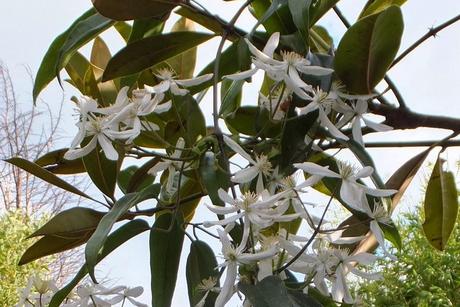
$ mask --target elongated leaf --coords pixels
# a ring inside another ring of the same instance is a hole
[[[103,82],[111,79],[136,73],[148,68],[197,46],[213,37],[213,35],[195,32],[175,32],[173,33],[161,34],[138,40],[127,46],[114,55],[110,61],[103,75]]]
[[[71,57],[73,53],[88,42],[93,39],[102,32],[114,24],[114,21],[96,13],[83,20],[79,21],[75,26],[71,28],[66,38],[65,42],[60,49],[58,55],[55,67],[55,70],[56,76],[62,68],[67,64]]]
[[[88,241],[85,250],[85,258],[88,271],[92,279],[96,282],[96,279],[94,273],[94,268],[98,260],[98,256],[108,237],[108,235],[115,223],[133,206],[149,198],[157,197],[160,191],[160,184],[155,184],[138,193],[127,194],[115,203],[108,213],[102,218],[94,233]]]
[[[167,62],[171,68],[175,71],[178,78],[181,79],[185,79],[192,78],[194,73],[196,63],[197,51],[197,47],[193,47],[185,52],[167,60]],[[171,31],[174,32],[183,32],[187,31],[191,32],[195,31],[195,27],[193,22],[187,18],[181,17],[174,25]]]
[[[310,27],[316,24],[317,21],[339,2],[339,0],[320,0],[318,1],[313,1],[313,3],[310,10]]]
[[[398,6],[400,6],[404,4],[407,0],[368,0],[368,1],[360,14],[358,18],[359,19],[366,17],[366,16],[378,13],[384,10],[393,5]]]
[[[155,177],[147,173],[148,169],[142,178],[134,179],[133,181],[133,176],[141,170],[138,166],[132,165],[121,171],[120,172],[117,181],[119,187],[125,194],[133,192],[137,192],[142,190],[148,186],[153,184]],[[129,190],[131,184],[135,183],[137,185],[133,190]]]
[[[14,157],[16,158],[11,158],[4,161],[12,164],[37,177],[51,184],[70,192],[89,199],[94,201],[94,199],[78,189],[74,186],[70,184],[58,177],[52,173],[44,169],[38,165],[34,163],[18,157]]]
[[[107,45],[104,41],[104,40],[97,36],[94,40],[93,46],[91,50],[91,55],[90,59],[92,64],[103,70],[107,65],[111,57],[111,54],[109,49]]]
[[[164,21],[152,18],[147,19],[140,19],[134,20],[132,30],[130,34],[128,44],[133,42],[152,35],[157,34],[162,32],[164,27]]]
[[[45,236],[40,239],[27,249],[25,253],[22,256],[18,264],[19,265],[23,265],[46,256],[72,249],[79,246],[83,244],[88,240],[92,233],[92,231],[84,231],[75,233],[71,236],[64,237],[58,236],[49,235]]]
[[[378,14],[371,15],[361,19],[351,27],[348,30],[340,41],[336,54],[334,66],[336,72],[339,77],[344,83],[349,91],[360,94],[369,94],[373,89],[383,78],[391,64],[399,48],[404,26],[402,15],[400,8],[396,6],[392,6]]]
[[[170,307],[175,288],[180,258],[184,237],[184,231],[182,227],[181,219],[170,214],[163,214],[157,218],[151,231],[150,236],[150,261],[151,279],[152,307]]]
[[[429,180],[425,196],[424,206],[425,218],[423,225],[423,229],[428,240],[432,246],[439,250],[444,250],[453,229],[455,225],[458,212],[458,197],[457,190],[453,173],[443,170],[443,165],[445,162],[442,158],[438,157],[431,176]]]
[[[257,18],[258,22],[255,26],[256,27],[262,24],[266,30],[270,33],[279,32],[282,34],[289,34],[295,31],[295,25],[292,20],[294,19],[290,15],[289,10],[286,6],[288,2],[287,0],[255,0],[251,5],[253,15]]]
[[[125,224],[119,228],[109,235],[108,239],[104,245],[98,257],[97,262],[98,263],[114,250],[130,239],[143,232],[150,229],[149,224],[145,220],[136,219]],[[49,307],[57,307],[61,306],[61,304],[69,294],[88,273],[86,265],[83,265],[74,278],[64,287],[57,292],[56,292],[51,301]]]
[[[290,12],[293,18],[293,21],[296,27],[301,34],[305,45],[308,46],[309,34],[309,14],[310,10],[311,0],[288,0],[288,4]]]
[[[211,200],[214,205],[224,206],[224,204],[218,195],[218,190],[221,188],[227,190],[230,186],[230,181],[229,174],[226,173],[223,167],[222,162],[218,160],[214,153],[210,152],[206,152],[201,159],[199,168],[201,181],[206,189],[209,196]]]
[[[222,101],[219,112],[219,115],[225,117],[234,112],[238,108],[239,108],[241,104],[242,94],[242,89],[244,84],[244,80],[230,81],[232,80],[223,79],[221,87],[221,93]]]
[[[82,159],[68,160],[64,159],[64,154],[67,152],[68,148],[52,151],[38,158],[34,163],[42,167],[46,170],[54,174],[76,174],[85,172],[85,170]]]
[[[65,237],[77,233],[91,231],[95,229],[105,213],[91,209],[82,207],[76,207],[61,212],[56,215],[43,226],[28,237],[32,237],[46,235],[53,235]]]
[[[100,191],[113,200],[118,170],[118,165],[117,161],[108,160],[105,156],[99,145],[89,154],[83,157],[84,166],[93,183],[97,186]]]
[[[215,287],[219,287],[219,283],[218,279],[219,273],[217,270],[217,261],[213,251],[204,241],[193,241],[190,247],[190,252],[187,259],[186,270],[186,276],[190,306],[196,306],[206,293],[202,291],[199,291],[198,287],[203,280],[211,278],[215,278],[216,283]],[[206,299],[205,307],[213,307],[217,294],[215,293],[210,293]]]
[[[68,29],[57,37],[52,43],[46,53],[41,63],[36,76],[35,79],[33,91],[33,97],[34,103],[40,93],[55,77],[56,67],[58,60],[59,53],[61,48],[66,41],[69,34],[74,27],[81,21],[95,14],[95,9],[90,9],[82,15],[76,20],[72,24]]]
[[[178,1],[172,0],[92,0],[94,6],[99,13],[109,18],[116,20],[125,20],[142,19],[151,17],[162,18],[167,14],[177,5]]]
[[[160,159],[156,157],[147,162],[139,168],[136,171],[131,177],[127,187],[127,193],[138,191],[142,185],[145,181],[152,177],[152,175],[148,174],[148,171],[155,165],[160,161]]]

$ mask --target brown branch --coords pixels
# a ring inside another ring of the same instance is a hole
[[[406,108],[397,108],[385,105],[373,103],[369,103],[369,107],[372,113],[384,116],[386,117],[385,124],[392,126],[395,129],[413,129],[421,127],[425,127],[442,129],[451,130],[455,132],[460,131],[460,119],[444,116],[428,115],[414,112]]]
[[[425,41],[431,37],[436,37],[437,33],[451,25],[460,20],[460,14],[438,26],[433,28],[433,27],[429,29],[429,31],[415,42],[403,52],[394,60],[390,67],[390,69],[397,64],[409,54]]]

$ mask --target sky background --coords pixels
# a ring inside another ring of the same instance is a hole
[[[32,105],[32,83],[28,70],[35,74],[46,51],[54,38],[62,32],[79,16],[91,6],[90,0],[75,0],[71,1],[49,0],[36,1],[24,0],[7,1],[1,0],[0,5],[0,60],[9,68],[19,101],[27,108]],[[443,30],[435,39],[430,39],[390,71],[390,75],[399,88],[410,108],[422,113],[460,117],[460,105],[458,92],[460,88],[459,72],[460,68],[460,23]],[[148,234],[145,233],[126,244],[107,259],[99,268],[99,276],[107,276],[115,283],[130,286],[143,285],[146,291],[141,300],[147,304],[150,300],[149,290],[150,276],[148,262]],[[460,13],[460,1],[454,0],[437,1],[419,0],[408,2],[403,8],[405,30],[400,51],[404,50],[426,32],[430,26],[435,26]],[[399,150],[391,149],[371,149],[378,169],[384,179],[389,177],[402,163],[419,152],[420,148]],[[364,139],[373,141],[382,140],[394,141],[404,139],[414,140],[442,138],[449,132],[432,129],[418,129],[410,131],[388,133],[383,137],[377,133]],[[79,95],[70,86],[64,86],[64,93],[54,81],[40,96],[40,100],[57,106],[61,99],[68,100],[73,95]],[[216,0],[201,0],[208,9],[229,20],[243,1],[224,2]],[[429,172],[423,169],[415,179],[405,199],[403,208],[409,210],[417,205],[421,198],[420,189]],[[75,132],[72,114],[72,105],[69,101],[65,106],[62,130],[67,137],[55,147],[63,147],[69,144]],[[188,302],[184,271],[185,257],[183,257],[173,306],[186,306]],[[345,29],[334,14],[328,14],[319,22],[327,28],[337,44]],[[338,5],[350,21],[355,21],[365,1],[351,0],[342,0]],[[217,41],[216,39],[199,49],[197,71],[206,65],[210,58],[214,57]],[[117,33],[109,32],[103,35],[113,54],[123,45]],[[249,29],[255,21],[248,12],[239,19],[238,26]],[[454,162],[460,159],[460,151],[453,148],[447,151],[450,167],[455,168]],[[252,90],[246,92],[243,103],[254,101],[257,94],[254,86]],[[204,103],[204,111],[207,121],[211,122],[210,100],[208,96]],[[202,219],[215,219],[202,209],[196,214]],[[188,242],[185,240],[184,255],[188,254]],[[260,83],[260,79],[256,79],[254,85]],[[436,152],[429,157],[433,160]],[[88,52],[89,48],[84,48],[84,52]]]

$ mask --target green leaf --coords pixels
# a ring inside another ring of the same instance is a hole
[[[91,63],[97,67],[103,70],[107,65],[111,57],[111,54],[109,49],[106,43],[100,37],[96,37],[94,40],[90,58]]]
[[[244,80],[238,80],[234,81],[227,79],[223,79],[221,86],[221,93],[222,101],[219,112],[219,116],[225,117],[230,114],[233,113],[236,109],[240,107],[241,103],[242,95],[242,89],[244,84]]]
[[[277,276],[271,276],[264,279],[255,285],[242,282],[238,283],[238,288],[250,301],[254,307],[317,307],[322,306],[317,301],[310,297],[299,291],[288,291],[282,280]]]
[[[71,82],[67,79],[66,81],[72,84],[76,88],[84,95],[90,93],[86,93],[87,87],[85,83],[85,77],[91,65],[89,61],[79,52],[75,52],[72,56],[69,61],[65,67],[65,69],[70,78]]]
[[[76,207],[60,212],[36,231],[29,236],[30,237],[51,235],[62,236],[64,237],[78,233],[91,231],[95,229],[105,213],[91,209],[82,207]]]
[[[84,20],[91,16],[95,14],[94,9],[90,9],[82,15],[76,20],[72,24],[66,31],[61,34],[53,41],[42,60],[35,79],[33,91],[33,99],[36,103],[36,100],[41,91],[55,78],[56,74],[56,69],[59,55],[61,48],[64,44],[73,28],[74,28],[78,25],[80,21]]]
[[[221,188],[227,191],[230,186],[230,181],[229,174],[225,172],[225,169],[221,160],[220,160],[211,152],[206,152],[202,157],[200,161],[199,171],[201,180],[213,204],[217,206],[224,206],[223,201],[219,198],[218,194],[218,190]]]
[[[84,166],[93,183],[97,186],[99,190],[107,196],[113,199],[115,189],[116,181],[118,170],[118,165],[117,161],[113,161],[106,158],[104,153],[98,144],[97,148],[87,155],[83,157]]]
[[[142,179],[139,175],[140,169],[138,166],[132,165],[121,171],[118,176],[117,181],[118,185],[122,192],[126,194],[133,192],[137,192],[153,184],[155,177],[147,173],[150,168],[143,174]],[[133,178],[136,173],[138,177]],[[135,187],[132,186],[135,185]]]
[[[128,44],[133,42],[155,34],[161,33],[164,28],[165,22],[157,19],[151,18],[149,19],[140,19],[134,20],[132,30],[130,34]]]
[[[312,0],[288,0],[288,5],[290,12],[292,16],[292,19],[296,27],[302,35],[304,44],[308,46],[309,34],[309,15],[310,7]],[[308,51],[308,47],[306,49]]]
[[[52,173],[44,169],[38,165],[34,163],[18,157],[7,159],[3,161],[5,161],[12,164],[37,177],[53,185],[63,189],[67,191],[89,199],[96,201],[94,199],[78,189],[73,185],[70,184],[58,177]]]
[[[147,199],[157,197],[160,191],[160,184],[156,184],[148,187],[141,192],[128,194],[117,201],[110,210],[101,220],[91,238],[89,239],[85,248],[85,258],[88,271],[92,279],[96,282],[96,279],[94,273],[94,268],[98,261],[98,256],[108,237],[108,235],[115,223],[120,220],[129,209],[135,205]]]
[[[68,160],[64,159],[64,154],[67,152],[68,148],[61,149],[49,152],[35,160],[34,163],[48,171],[54,174],[75,174],[82,173],[86,171],[84,167],[82,159]]]
[[[286,8],[287,0],[256,0],[251,3],[251,6],[253,15],[257,18],[258,22],[255,26],[256,27],[262,24],[268,33],[272,33],[279,32],[282,34],[289,34],[295,31],[295,25],[288,9]]]
[[[310,12],[310,27],[316,24],[317,21],[339,2],[339,0],[320,0],[318,1],[314,1],[311,7]]]
[[[198,287],[204,279],[215,278],[216,280],[216,287],[219,287],[219,273],[217,270],[218,264],[212,248],[203,241],[197,240],[191,243],[190,252],[187,259],[186,270],[186,276],[190,306],[196,306],[206,293],[203,291],[199,291]],[[217,294],[211,291],[206,299],[205,307],[213,307]]]
[[[184,237],[184,228],[183,230],[181,219],[171,214],[163,214],[157,218],[150,232],[150,259],[151,281],[152,307],[170,307],[174,292]]]
[[[148,17],[162,18],[177,6],[178,1],[172,0],[92,0],[94,6],[100,14],[115,20],[128,20],[150,18]]]
[[[401,6],[408,0],[368,0],[368,1],[357,19],[361,19],[369,15],[375,14],[380,12],[384,10],[393,5],[397,6]]]
[[[122,21],[118,21],[120,22],[116,22],[114,26],[115,30],[117,31],[125,42],[128,42],[132,31],[132,26],[126,22]]]
[[[67,64],[74,52],[101,33],[113,25],[114,21],[107,18],[96,13],[83,20],[79,21],[75,26],[71,28],[68,34],[64,43],[59,50],[59,51],[55,66],[55,74],[58,75],[60,70]]]
[[[23,265],[43,257],[68,250],[79,246],[83,244],[88,240],[92,233],[92,231],[84,231],[82,232],[74,233],[72,236],[68,235],[65,237],[50,235],[45,236],[40,239],[27,249],[19,261],[18,265]]]
[[[126,193],[129,193],[138,191],[143,187],[145,182],[150,182],[150,181],[153,176],[148,173],[149,170],[155,165],[159,162],[161,161],[161,159],[157,157],[155,157],[144,164],[134,172],[130,179],[126,189]]]
[[[197,51],[197,47],[193,47],[185,52],[167,60],[167,64],[174,70],[179,80],[180,79],[185,79],[192,78],[194,73],[196,63]],[[187,18],[181,17],[174,25],[170,32],[183,32],[187,31],[191,32],[195,31],[195,27],[193,22]]]
[[[423,224],[423,230],[428,240],[432,246],[439,250],[444,250],[450,236],[455,225],[458,212],[458,197],[454,174],[444,170],[443,165],[446,161],[439,157],[438,158],[428,183],[426,191],[424,204],[425,220]]]
[[[128,45],[112,57],[103,75],[103,82],[111,79],[136,73],[153,66],[163,61],[187,51],[197,46],[213,37],[213,35],[195,32],[173,32],[175,33],[160,34],[145,38],[134,42]]]
[[[361,19],[352,26],[348,30],[340,41],[336,54],[334,66],[335,72],[351,92],[359,94],[367,94],[371,93],[375,86],[382,80],[395,57],[400,45],[404,27],[402,14],[400,8],[396,6],[392,6],[378,14],[374,14]]]
[[[109,235],[107,240],[104,245],[98,257],[97,262],[98,263],[114,250],[130,239],[143,232],[151,228],[145,220],[136,219],[125,224],[119,228]],[[64,287],[55,293],[50,303],[49,307],[57,307],[61,306],[61,304],[70,293],[86,275],[88,273],[86,265],[83,265],[74,278]]]

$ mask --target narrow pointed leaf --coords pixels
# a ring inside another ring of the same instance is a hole
[[[378,13],[384,10],[393,5],[398,6],[400,6],[404,4],[407,0],[368,0],[368,1],[359,16],[358,19],[360,19],[370,15]]]
[[[125,20],[142,19],[152,17],[161,18],[175,7],[179,1],[173,0],[92,0],[94,6],[99,13],[109,18],[116,20]]]
[[[150,261],[151,279],[152,307],[167,307],[171,306],[172,299],[174,292],[184,237],[184,231],[182,227],[181,219],[171,214],[163,214],[157,218],[150,233]]]
[[[67,152],[68,148],[61,149],[49,152],[35,160],[34,163],[48,171],[54,174],[76,174],[85,172],[85,170],[82,159],[68,160],[64,159],[64,154]]]
[[[227,190],[230,186],[230,179],[228,174],[224,171],[224,167],[222,162],[211,152],[206,152],[202,157],[200,163],[199,169],[202,182],[213,204],[216,205],[224,206],[224,204],[218,195],[218,190],[221,188]]]

